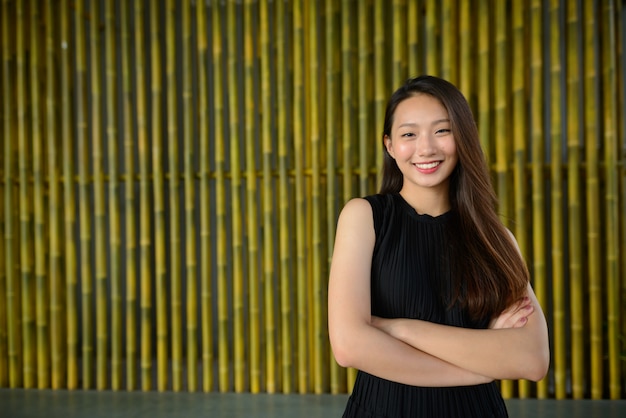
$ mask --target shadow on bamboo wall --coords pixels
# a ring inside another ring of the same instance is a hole
[[[0,387],[136,390],[242,391],[339,393],[350,391],[355,371],[340,368],[331,357],[326,328],[326,284],[336,218],[344,201],[377,191],[384,106],[390,93],[408,77],[423,73],[442,76],[457,84],[470,100],[493,172],[502,218],[516,236],[531,269],[536,292],[549,320],[552,358],[549,376],[540,383],[502,381],[504,397],[623,398],[626,392],[626,164],[622,3],[618,0],[584,1],[432,1],[159,1],[4,1],[1,9],[2,75],[2,129],[0,245]]]

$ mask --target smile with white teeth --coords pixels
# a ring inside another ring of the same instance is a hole
[[[435,162],[423,163],[415,163],[414,165],[419,168],[422,169],[431,169],[437,166],[442,162],[439,161],[433,161]]]

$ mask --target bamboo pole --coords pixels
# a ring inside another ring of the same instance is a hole
[[[197,332],[198,334],[197,303],[197,274],[195,220],[194,189],[196,183],[194,165],[194,141],[193,120],[195,107],[192,86],[191,29],[190,4],[182,3],[182,46],[183,80],[182,84],[183,92],[183,129],[184,183],[185,219],[185,244],[186,258],[185,262],[186,284],[186,332],[187,350],[186,354],[187,364],[187,391],[198,391],[197,375],[198,349]]]
[[[527,48],[526,44],[527,34],[525,28],[525,19],[526,11],[524,2],[514,2],[511,12],[512,40],[508,43],[512,44],[513,57],[511,62],[515,63],[515,69],[511,70],[512,116],[509,131],[513,131],[513,175],[515,234],[518,245],[525,260],[529,260],[529,235],[530,227],[528,223],[529,217],[527,211],[527,149],[529,120],[526,108],[527,104],[526,99],[527,95],[526,76],[527,63],[526,56]],[[528,381],[521,379],[518,383],[518,398],[526,398],[530,397],[530,386]],[[506,137],[498,137],[501,141]]]
[[[580,115],[578,109],[580,99],[578,90],[581,83],[578,65],[580,47],[578,37],[580,32],[577,5],[571,2],[567,6],[567,44],[566,49],[567,105],[567,164],[569,243],[569,260],[570,314],[572,393],[575,398],[582,398],[584,381],[584,317],[583,290],[581,228],[582,213],[580,193],[581,189],[579,168],[581,164],[580,151]]]
[[[351,28],[354,24],[352,20],[351,2],[343,0],[341,8],[341,25],[343,29],[341,38],[342,58],[341,68],[342,78],[342,107],[341,111],[342,119],[341,123],[342,129],[341,152],[342,192],[342,203],[346,202],[353,197],[353,183],[351,150],[352,146],[351,133],[356,130],[357,123],[354,119],[355,107],[353,100],[355,96],[354,77],[351,76],[354,66],[354,52],[352,47],[353,41]],[[400,80],[404,75],[401,69],[405,62],[404,58],[403,49],[396,49],[398,43],[394,43],[393,55],[394,67],[394,79]],[[348,368],[347,377],[348,390],[352,389],[356,376],[356,370]],[[400,15],[404,7],[396,1],[393,8],[395,21],[400,22]],[[400,29],[394,27],[394,38],[396,31]],[[399,23],[400,28],[403,23]]]
[[[310,92],[307,96],[309,131],[308,139],[310,146],[311,188],[310,192],[312,231],[310,236],[311,242],[312,278],[313,296],[309,301],[313,309],[313,319],[312,323],[313,335],[313,389],[316,394],[328,392],[328,375],[327,371],[329,347],[327,333],[322,331],[326,328],[327,321],[326,314],[326,279],[323,267],[327,259],[324,255],[322,208],[324,201],[322,191],[321,178],[322,174],[321,159],[323,148],[320,129],[324,122],[319,110],[324,98],[314,92],[324,92],[321,87],[322,81],[320,76],[321,70],[319,63],[320,47],[317,41],[317,34],[319,30],[316,20],[319,13],[315,2],[310,2],[308,10],[308,54],[309,82]],[[360,52],[366,57],[372,54],[364,44],[365,48]],[[364,5],[361,1],[359,10]],[[369,9],[369,1],[365,6]]]
[[[75,3],[76,9],[75,27],[76,41],[76,81],[75,85],[78,92],[76,96],[76,122],[78,127],[76,136],[78,161],[79,207],[80,269],[82,303],[81,308],[82,328],[82,383],[83,389],[92,389],[93,381],[93,316],[92,289],[91,240],[91,208],[89,204],[90,189],[89,185],[88,135],[88,126],[86,112],[87,74],[84,38],[86,33],[83,20],[84,12],[82,0]]]
[[[130,23],[128,17],[128,5],[122,5],[120,12],[121,50],[121,67],[123,104],[122,121],[124,152],[124,190],[125,200],[124,207],[125,229],[125,254],[126,268],[124,273],[126,294],[125,307],[125,329],[126,345],[125,349],[126,371],[126,390],[134,390],[137,386],[136,380],[137,362],[137,317],[136,313],[137,299],[137,264],[136,253],[137,249],[136,234],[137,229],[135,213],[136,207],[135,180],[135,142],[134,127],[145,135],[145,87],[139,83],[135,86],[136,100],[136,119],[129,117],[132,113],[133,93],[131,82],[131,61],[129,47],[132,41],[129,34]],[[143,11],[141,7],[141,2],[135,2],[135,15],[138,26],[136,42],[142,47],[145,43],[143,36]],[[139,51],[135,63],[139,72],[145,68],[143,54]]]
[[[478,33],[477,60],[477,89],[478,93],[477,114],[477,122],[480,138],[481,146],[485,154],[486,159],[489,163],[492,161],[490,148],[492,132],[491,120],[492,82],[491,84],[492,73],[490,39],[492,34],[491,25],[491,13],[492,7],[491,0],[479,0],[477,15],[478,15],[477,27],[484,28]]]
[[[473,29],[473,23],[476,18],[473,13],[475,5],[473,0],[459,1],[458,22],[458,52],[459,56],[458,69],[458,84],[459,88],[464,94],[473,109],[475,109],[474,87],[475,71],[474,46],[475,32]]]
[[[618,102],[617,61],[616,8],[614,0],[603,2],[602,13],[601,51],[602,73],[604,142],[605,178],[606,184],[604,193],[606,229],[606,302],[607,316],[606,320],[608,352],[608,385],[611,399],[621,399],[621,367],[619,333],[620,298],[619,245],[619,200],[618,165],[617,159],[618,151]],[[597,399],[602,397],[603,388],[600,380],[592,383],[592,398]],[[595,357],[592,357],[592,366],[601,367],[594,362]],[[592,344],[592,354],[597,347]],[[596,352],[598,359],[600,361],[600,352]],[[596,377],[592,370],[592,378]]]
[[[49,199],[48,222],[50,232],[48,237],[49,253],[50,309],[50,357],[51,389],[59,389],[64,385],[66,356],[62,344],[65,331],[63,324],[63,319],[65,315],[65,307],[63,301],[63,281],[61,269],[63,261],[61,247],[61,233],[60,216],[62,205],[60,200],[59,155],[58,157],[57,116],[56,109],[59,95],[56,86],[56,80],[57,72],[54,67],[56,56],[55,39],[52,16],[52,6],[49,1],[45,3],[44,16],[45,23],[46,75],[46,135],[47,167],[49,182]]]
[[[457,33],[459,26],[457,9],[460,7],[454,0],[445,0],[440,2],[441,12],[440,16],[441,25],[440,23],[441,67],[441,76],[456,85],[458,85],[458,71],[459,73],[458,57],[459,41],[458,43]]]
[[[161,52],[161,18],[162,2],[152,1],[150,15],[151,69],[152,77],[150,99],[152,103],[151,121],[152,129],[151,153],[148,153],[148,141],[141,148],[147,153],[140,164],[141,178],[140,188],[143,192],[141,199],[145,204],[145,212],[142,217],[143,225],[140,225],[142,240],[149,243],[150,224],[144,218],[150,212],[149,203],[150,189],[152,185],[154,221],[154,258],[155,270],[154,279],[156,326],[156,385],[158,391],[165,391],[167,387],[168,373],[168,324],[167,311],[168,281],[166,263],[166,245],[165,182],[163,148],[169,132],[163,133],[163,126],[169,122],[163,120],[163,80]],[[151,377],[149,366],[151,366],[151,352],[146,351],[141,353],[146,366],[144,370],[146,380]],[[151,275],[145,274],[142,278],[142,294],[151,284]],[[149,263],[150,248],[146,245],[142,263]],[[152,161],[153,181],[150,185],[149,173],[150,167],[148,154]],[[146,341],[150,336],[147,328],[142,336]],[[170,47],[166,40],[166,61],[169,57],[168,52]],[[145,324],[151,325],[148,321],[149,317],[146,311]],[[171,264],[170,270],[175,272],[175,267]],[[171,107],[167,107],[167,113],[171,113]],[[166,63],[166,75],[169,67]],[[152,303],[146,299],[145,304]],[[166,7],[166,14],[170,7]]]
[[[304,30],[303,5],[301,0],[295,0],[293,4],[293,105],[294,112],[293,117],[293,135],[295,183],[296,253],[296,293],[297,327],[297,365],[298,391],[302,394],[309,390],[309,366],[308,327],[306,262],[305,208],[304,157],[305,127],[304,123],[305,113],[304,102],[305,98],[304,89]]]
[[[596,93],[599,85],[596,63],[596,38],[597,31],[596,14],[592,3],[585,3],[584,8],[585,21],[584,26],[584,95],[585,150],[586,168],[586,199],[587,225],[588,277],[590,338],[589,342],[597,348],[590,348],[590,358],[596,358],[593,362],[594,366],[598,366],[597,351],[598,324],[601,320],[602,313],[599,301],[602,277],[601,252],[600,202],[599,155],[599,117],[598,113],[599,105]],[[577,399],[584,395],[579,384],[579,379],[573,379],[573,398]],[[573,367],[573,376],[579,377],[584,370],[580,371]],[[591,371],[592,375],[597,372]]]
[[[275,231],[274,199],[275,189],[272,171],[273,161],[272,122],[274,115],[272,107],[272,92],[270,57],[271,52],[270,41],[272,33],[269,27],[270,10],[268,0],[262,0],[260,4],[259,12],[260,36],[259,42],[260,46],[261,114],[260,127],[261,139],[262,173],[263,253],[263,297],[265,309],[264,335],[265,339],[265,385],[267,393],[273,393],[277,391],[276,370],[277,346],[276,348],[277,334],[274,291],[275,283],[274,255]]]
[[[103,146],[101,133],[102,129],[102,117],[101,104],[102,98],[100,68],[100,18],[97,6],[91,3],[90,13],[91,19],[89,23],[90,63],[88,70],[90,74],[91,128],[93,183],[94,242],[95,250],[96,320],[96,388],[101,391],[107,387],[107,348],[108,342],[107,319],[107,275],[105,245],[106,214],[104,192]]]
[[[339,33],[339,3],[333,0],[326,0],[325,7],[327,22],[325,29],[325,41],[327,90],[326,95],[326,128],[324,134],[326,138],[326,163],[327,191],[326,205],[327,213],[327,228],[328,264],[330,264],[335,236],[337,214],[339,209],[337,202],[338,190],[337,153],[337,145],[339,141],[340,120],[338,116],[340,99],[340,83],[341,79],[340,66],[340,50],[335,47]],[[346,375],[345,368],[339,366],[335,361],[331,361],[330,368],[330,392],[336,394],[346,392]]]
[[[139,164],[139,255],[140,286],[139,295],[140,317],[140,334],[139,375],[141,390],[148,391],[152,389],[152,314],[151,253],[150,191],[149,148],[147,125],[146,98],[146,83],[144,76],[146,69],[144,28],[143,19],[144,14],[143,3],[138,1],[135,5],[135,62],[137,98],[137,157]],[[129,390],[134,390],[137,384],[135,369],[130,369],[127,386]],[[127,305],[129,310],[136,309],[137,300],[134,292],[127,295]],[[152,71],[152,83],[153,89],[158,80],[154,71]],[[153,138],[159,138],[159,132],[153,130],[152,134]],[[158,199],[154,198],[155,213],[158,209]],[[134,346],[128,346],[129,351],[134,352]],[[150,103],[154,105],[154,97],[150,97]],[[151,12],[156,13],[156,8],[150,8]],[[151,13],[149,21],[153,22],[153,17]],[[133,337],[128,343],[135,343]],[[159,260],[159,253],[154,259]]]
[[[292,335],[293,323],[293,312],[291,300],[292,291],[291,280],[293,270],[291,260],[292,249],[291,245],[293,234],[293,224],[291,216],[288,170],[289,163],[288,142],[288,113],[285,109],[277,113],[277,135],[279,178],[279,253],[280,271],[279,275],[280,297],[280,346],[282,392],[286,394],[294,392],[294,339]],[[286,15],[284,2],[276,2],[276,31],[277,35],[276,56],[277,85],[276,98],[277,103],[287,103],[290,96],[291,91],[288,85],[288,64],[285,59],[287,52],[285,39],[292,31],[284,24]]]
[[[222,74],[223,53],[222,48],[223,41],[222,34],[221,6],[214,3],[212,11],[213,46],[214,78],[215,97],[214,101],[215,115],[215,149],[216,203],[217,246],[216,253],[217,266],[218,316],[218,380],[220,393],[230,390],[229,365],[230,358],[228,341],[229,337],[229,318],[227,258],[227,236],[226,227],[227,221],[226,212],[225,157],[224,142],[225,134],[223,125],[225,116],[223,86],[225,82],[225,78]]]
[[[541,0],[532,0],[530,7],[530,37],[531,41],[530,50],[530,102],[531,150],[532,170],[531,178],[532,186],[532,233],[533,237],[532,268],[534,290],[541,307],[548,307],[546,268],[546,247],[545,194],[544,150],[545,146],[544,119],[544,101],[543,74],[544,70],[543,53],[543,27],[542,4]],[[547,398],[548,394],[547,378],[537,383],[537,397],[541,399]]]
[[[241,190],[240,145],[240,127],[239,116],[240,108],[238,98],[238,82],[237,71],[239,64],[237,58],[236,4],[232,2],[227,2],[227,24],[228,66],[229,116],[231,189],[231,205],[232,253],[233,322],[233,334],[234,356],[233,360],[235,391],[242,392],[246,390],[245,319],[243,262],[242,221],[238,215],[242,213],[242,205],[240,195]]]
[[[21,387],[23,382],[22,367],[22,340],[20,331],[21,325],[21,295],[18,271],[20,253],[15,250],[20,247],[18,232],[16,226],[18,219],[15,214],[19,212],[19,200],[15,198],[19,191],[15,186],[16,148],[15,142],[7,139],[15,137],[17,125],[13,115],[17,114],[15,104],[11,99],[13,95],[3,94],[2,99],[5,122],[3,126],[3,163],[3,176],[4,186],[3,201],[5,228],[3,239],[6,270],[6,308],[7,330],[8,380],[8,387],[13,388]],[[10,12],[8,2],[3,2],[1,11],[2,29],[2,74],[3,86],[11,86],[11,69],[14,63],[11,57],[12,50],[9,45],[15,45],[15,38],[10,36],[10,21],[14,21],[14,17]]]
[[[16,32],[17,80],[17,110],[18,114],[17,125],[18,151],[20,232],[20,258],[22,327],[23,349],[23,386],[27,389],[36,387],[36,341],[35,292],[32,265],[33,244],[32,240],[31,197],[29,182],[31,171],[28,159],[28,135],[25,116],[27,108],[25,79],[27,70],[25,66],[25,36],[24,32],[27,27],[23,2],[18,2],[16,6],[16,20],[19,26]]]
[[[245,0],[243,13],[244,39],[243,63],[244,71],[244,111],[245,129],[244,133],[245,153],[246,201],[245,208],[247,229],[248,301],[248,318],[249,338],[248,363],[250,391],[257,394],[261,389],[261,370],[260,317],[258,260],[259,256],[257,224],[258,208],[257,202],[258,198],[255,158],[257,154],[257,145],[255,141],[258,137],[255,110],[255,88],[254,77],[256,70],[255,66],[256,50],[255,40],[259,34],[253,31],[254,2],[250,0]]]
[[[421,73],[421,68],[423,63],[421,59],[421,40],[420,33],[422,29],[420,19],[421,9],[420,11],[421,2],[417,1],[409,1],[407,5],[406,15],[407,35],[406,33],[407,56],[408,66],[407,64],[408,77],[414,77]],[[375,13],[374,15],[376,20],[374,24],[374,30],[376,33],[377,29],[376,26],[384,22],[383,15]],[[376,8],[380,7],[380,2],[376,1]]]
[[[41,83],[39,76],[41,70],[40,57],[40,32],[39,23],[41,19],[37,5],[32,2],[30,4],[28,25],[30,34],[29,38],[30,60],[29,71],[29,82],[34,88],[30,88],[31,130],[30,135],[32,139],[33,211],[34,253],[34,260],[36,332],[36,386],[40,389],[50,388],[50,344],[48,316],[49,282],[46,269],[44,204],[44,161],[43,150],[40,89]]]
[[[170,228],[169,232],[170,252],[170,314],[171,338],[170,342],[172,354],[171,359],[172,389],[179,392],[182,388],[183,363],[182,340],[183,336],[182,323],[182,296],[181,259],[180,252],[181,244],[179,191],[180,187],[179,182],[180,176],[179,165],[177,109],[176,68],[177,56],[175,50],[175,3],[171,0],[167,0],[165,13],[166,63],[166,90],[167,151],[169,191],[169,208]],[[164,297],[163,304],[157,306],[157,311],[162,312],[165,318],[166,305]],[[167,333],[167,326],[164,320],[161,330],[163,334]],[[167,292],[167,287],[163,281],[160,291]],[[166,378],[162,382],[161,390],[165,390]],[[164,362],[158,366],[166,368],[168,364]]]
[[[425,46],[426,50],[425,55],[425,68],[427,73],[432,75],[441,76],[441,55],[440,51],[441,45],[439,35],[440,9],[441,1],[437,0],[426,0],[425,9],[425,17],[426,33]],[[399,43],[404,38],[394,34],[395,43]]]
[[[200,254],[201,312],[202,376],[203,392],[210,392],[214,387],[212,370],[214,358],[213,351],[213,299],[211,278],[212,274],[212,259],[211,254],[213,241],[210,228],[211,224],[210,180],[209,120],[207,66],[208,49],[207,34],[207,21],[205,4],[196,2],[197,50],[198,98],[198,133],[200,157],[200,232]]]
[[[387,54],[386,35],[387,29],[385,23],[385,13],[386,9],[384,0],[374,0],[374,66],[375,70],[374,83],[374,133],[376,156],[376,167],[378,168],[377,185],[380,185],[382,178],[382,169],[384,152],[380,137],[380,133],[382,130],[380,125],[384,119],[384,115],[390,89],[387,75],[389,70],[386,63],[389,58]],[[410,65],[416,67],[409,70],[411,75],[414,75],[421,71],[422,63],[418,62]],[[418,35],[415,54],[421,53],[419,41],[421,39]],[[335,230],[334,231],[335,223],[332,221],[332,235],[328,235],[334,240]],[[416,13],[412,11],[416,2],[413,2],[409,5],[410,9],[409,14]],[[337,215],[337,210],[333,210],[333,216],[328,219],[336,219]]]
[[[61,81],[60,85],[61,103],[61,129],[62,153],[63,201],[64,275],[65,275],[66,291],[65,295],[67,308],[66,323],[67,382],[66,387],[71,390],[78,388],[79,383],[78,345],[77,276],[77,252],[75,238],[75,228],[76,224],[74,150],[73,141],[75,137],[71,124],[73,112],[70,97],[70,76],[71,58],[68,50],[70,45],[74,46],[77,56],[80,43],[77,39],[76,45],[70,44],[70,28],[68,22],[68,13],[63,12],[60,17],[61,57]],[[60,8],[64,11],[68,10],[66,0],[61,0]],[[81,78],[77,78],[76,85],[80,87]]]
[[[521,135],[511,129],[508,105],[510,94],[510,78],[508,73],[510,68],[507,53],[507,47],[509,42],[507,30],[509,17],[506,12],[506,8],[504,2],[496,1],[494,9],[494,67],[498,69],[492,82],[494,89],[494,135],[493,139],[495,147],[495,170],[496,188],[499,204],[498,210],[502,223],[508,227],[512,217],[511,192],[511,178],[509,174],[509,166],[511,153],[509,137],[509,132],[513,131],[514,140],[517,145],[516,135]],[[513,381],[503,380],[500,386],[501,391],[504,398],[511,398],[514,393]]]
[[[373,54],[371,40],[372,36],[370,28],[371,14],[371,1],[362,1],[358,3],[357,17],[358,21],[358,39],[357,43],[358,53],[358,121],[359,133],[358,150],[359,154],[358,163],[359,195],[363,196],[369,194],[370,190],[369,184],[369,168],[370,162],[371,146],[368,140],[372,131],[371,124],[371,113],[370,109],[372,102],[372,75],[370,69],[372,65]]]
[[[561,113],[562,109],[560,81],[562,77],[562,70],[560,56],[561,33],[560,20],[560,5],[558,0],[551,0],[548,19],[550,23],[550,99],[551,183],[551,191],[552,245],[553,311],[554,325],[553,336],[554,340],[553,355],[554,363],[555,395],[557,399],[564,399],[566,395],[566,334],[564,321],[565,317],[565,301],[563,297],[565,290],[564,258],[563,254],[564,242],[563,224],[559,221],[563,220],[563,201],[562,148]]]
[[[106,149],[108,164],[108,234],[110,242],[108,250],[110,267],[109,276],[111,291],[110,335],[111,345],[110,351],[111,369],[111,389],[121,390],[123,378],[122,371],[122,312],[123,308],[120,270],[121,266],[121,254],[120,207],[118,195],[118,181],[119,175],[118,160],[117,103],[116,89],[117,85],[117,75],[115,49],[115,6],[113,2],[107,2],[105,10],[105,28],[106,104],[107,145]],[[105,366],[108,359],[107,348],[105,344],[102,355],[106,357],[103,362]],[[106,286],[106,274],[102,283]],[[106,261],[103,253],[99,257]],[[102,325],[106,326],[106,316]],[[105,287],[102,291],[107,292]],[[102,271],[106,273],[106,268]]]
[[[393,65],[392,78],[392,83],[395,89],[402,84],[407,77],[408,68],[407,63],[407,52],[404,40],[407,34],[406,11],[406,0],[393,0],[392,6],[393,14],[392,18],[394,23],[392,31],[393,35],[392,52],[392,61]],[[344,29],[342,40],[342,50],[351,52],[352,47],[351,44],[352,41],[350,37],[343,44],[343,38],[352,27],[343,25]],[[349,5],[342,7],[342,16],[344,20],[350,22],[350,17]],[[344,67],[342,73],[347,69]],[[427,69],[430,71],[430,67]]]
[[[0,388],[8,387],[9,380],[8,339],[8,318],[13,319],[8,310],[7,295],[7,290],[9,286],[7,282],[7,265],[12,265],[6,262],[7,253],[6,244],[10,242],[10,237],[4,232],[9,228],[12,233],[12,228],[5,225],[10,218],[3,202],[0,206],[0,304],[3,308],[0,311]],[[10,151],[8,146],[10,135],[10,103],[8,91],[10,87],[9,80],[9,60],[7,51],[6,62],[4,52],[2,58],[3,62],[0,81],[0,91],[4,92],[4,97],[0,106],[0,127],[2,130],[2,134],[0,142],[0,148],[3,152],[3,156]],[[4,200],[10,192],[10,187],[8,183],[9,175],[5,169],[10,163],[8,158],[0,158],[0,173],[2,173],[2,178],[0,181],[0,195]],[[3,48],[8,47],[9,42],[3,36],[8,35],[8,31],[1,30],[0,33],[0,44]],[[3,24],[7,24],[2,19],[4,15],[4,10],[0,9],[0,20]]]

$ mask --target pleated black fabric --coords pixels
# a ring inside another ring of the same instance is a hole
[[[376,195],[365,197],[372,205],[376,238],[371,272],[372,315],[390,318],[412,318],[450,325],[472,328],[486,328],[489,319],[474,323],[463,310],[449,306],[451,291],[449,261],[451,256],[456,216],[452,211],[436,217],[418,214],[399,194],[389,195]],[[508,417],[506,407],[495,382],[481,385],[452,387],[421,387],[406,385],[390,381],[359,371],[343,417],[387,417],[391,418],[414,417],[452,418],[457,417]]]

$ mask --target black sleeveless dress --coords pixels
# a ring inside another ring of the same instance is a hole
[[[473,322],[463,310],[454,307],[448,309],[450,293],[450,277],[449,260],[453,253],[452,245],[456,215],[452,211],[436,217],[418,214],[399,194],[366,196],[373,209],[374,226],[376,237],[371,270],[371,293],[372,315],[389,318],[411,318],[469,328],[487,328],[488,318],[479,323]],[[343,417],[385,417],[392,418],[411,417],[462,418],[477,417],[508,417],[507,411],[496,382],[481,385],[450,387],[417,387],[394,382],[359,371]]]

